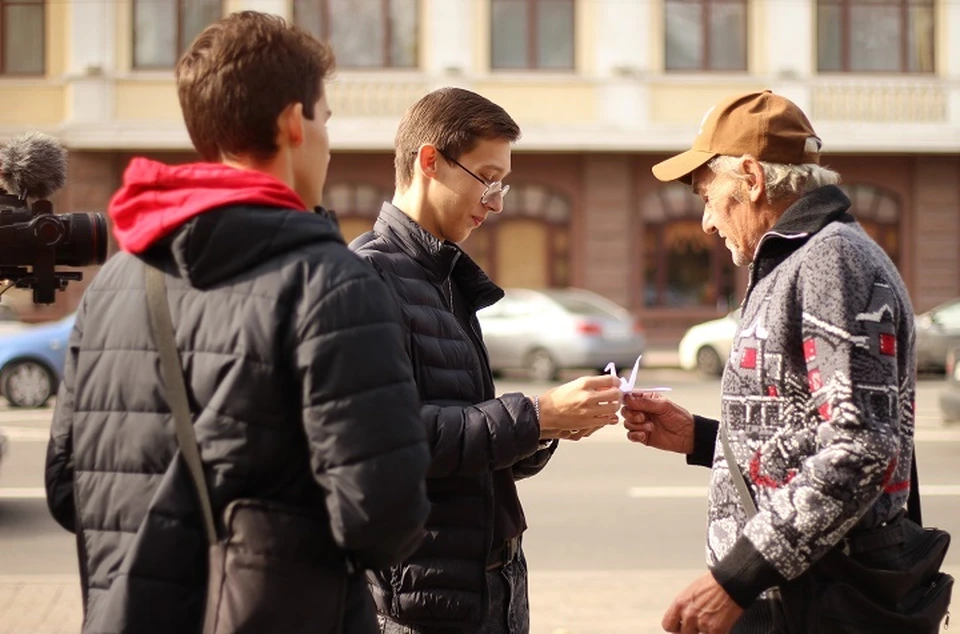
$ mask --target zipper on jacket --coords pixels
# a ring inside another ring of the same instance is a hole
[[[808,231],[796,234],[785,234],[773,231],[769,231],[762,236],[755,250],[754,257],[748,266],[748,285],[740,305],[741,312],[743,312],[750,294],[757,283],[756,277],[757,273],[756,261],[760,251],[765,241],[771,237],[777,237],[789,240],[807,238],[811,235]]]
[[[481,391],[485,392],[486,386],[483,378],[487,373],[485,369],[489,369],[489,360],[485,346],[482,338],[471,320],[470,327],[476,337],[476,342],[479,342],[479,346],[475,345],[474,340],[464,328],[456,314],[453,293],[452,282],[452,278],[448,277],[441,285],[448,303],[449,310],[462,334],[477,352],[475,359],[478,364],[478,377],[481,383]],[[493,382],[491,376],[490,381]],[[495,398],[495,394],[491,398]]]
[[[454,300],[452,286],[452,280],[449,276],[441,286],[447,293],[446,298],[448,302],[448,307],[451,313],[456,317]]]
[[[748,298],[752,291],[752,290],[756,283],[755,274],[756,268],[754,262],[750,262],[748,266],[748,284],[739,307],[742,314],[744,312]]]

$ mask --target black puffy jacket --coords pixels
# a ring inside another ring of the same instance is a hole
[[[350,246],[373,265],[394,291],[402,307],[417,384],[422,402],[421,416],[426,428],[433,458],[426,483],[431,504],[426,537],[418,550],[400,565],[368,575],[378,610],[406,623],[467,629],[482,622],[487,610],[485,567],[492,544],[494,508],[492,478],[494,470],[507,470],[517,479],[533,475],[544,467],[557,446],[540,447],[539,426],[532,402],[519,392],[494,398],[493,379],[484,348],[477,349],[454,315],[449,288],[451,280],[470,305],[470,327],[481,333],[475,312],[498,301],[504,294],[458,246],[438,240],[396,207],[385,202],[372,231],[357,238]]]
[[[318,509],[329,516],[329,531],[316,537],[362,566],[381,567],[397,562],[418,544],[428,509],[423,480],[429,456],[399,315],[383,282],[346,247],[333,221],[323,215],[258,206],[237,205],[201,213],[150,247],[141,257],[167,272],[169,302],[215,517],[235,498],[254,497]],[[85,607],[85,633],[199,632],[205,595],[207,546],[195,493],[177,449],[170,412],[160,383],[158,354],[148,323],[141,258],[124,252],[110,259],[84,294],[71,339],[48,452],[46,482],[50,510],[59,523],[77,534]],[[376,632],[375,614],[362,574],[351,575],[344,632]]]

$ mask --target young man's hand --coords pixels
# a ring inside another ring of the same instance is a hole
[[[601,427],[617,423],[621,397],[619,378],[607,375],[588,377],[581,377],[553,389],[539,397],[541,438],[557,438],[578,440],[591,434]]]
[[[608,423],[599,426],[575,430],[553,430],[541,431],[541,440],[554,439],[577,441],[581,439],[586,438],[608,425]]]

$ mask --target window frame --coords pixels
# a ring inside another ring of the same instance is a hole
[[[747,0],[664,0],[663,7],[663,31],[664,35],[663,50],[663,63],[664,71],[668,73],[748,73],[750,58],[750,21],[751,3]],[[700,24],[701,30],[702,46],[700,62],[698,68],[669,68],[667,54],[667,7],[671,4],[691,4],[700,5],[702,9]],[[710,26],[711,6],[720,4],[739,4],[743,6],[743,31],[745,35],[742,64],[742,68],[732,69],[721,69],[713,68],[710,61],[711,30]]]
[[[384,36],[381,45],[381,64],[377,66],[356,66],[350,65],[338,57],[337,62],[338,68],[355,72],[386,70],[410,71],[419,69],[421,65],[420,61],[421,43],[420,18],[422,14],[420,2],[414,2],[416,14],[414,21],[416,49],[414,53],[414,59],[411,65],[392,64],[393,36],[393,26],[391,4],[394,0],[380,0],[381,6],[381,18],[384,22]],[[321,17],[322,32],[319,38],[325,42],[331,42],[330,38],[332,19],[331,8],[328,0],[309,0],[319,5],[319,13]],[[292,22],[300,27],[297,11],[299,3],[295,0],[292,4]]]
[[[0,78],[25,78],[44,77],[47,72],[47,45],[48,41],[47,24],[47,0],[41,0],[37,3],[24,0],[0,0]],[[41,70],[37,72],[12,72],[7,69],[7,60],[5,54],[4,38],[6,26],[5,20],[6,10],[8,6],[25,6],[40,7],[43,27],[43,35],[40,47]]]
[[[818,74],[857,74],[874,75],[878,74],[921,75],[928,76],[937,74],[937,0],[817,0],[816,65]],[[899,6],[899,28],[900,70],[885,70],[851,69],[852,50],[851,41],[851,10],[854,5],[883,6]],[[933,18],[931,45],[931,70],[910,70],[909,65],[910,55],[908,30],[910,6],[922,6],[930,8]],[[819,27],[819,13],[823,5],[840,6],[840,68],[836,70],[824,70],[820,68],[820,46],[822,41],[822,34]]]
[[[176,44],[177,48],[174,53],[174,65],[160,64],[138,64],[136,47],[137,39],[137,13],[139,1],[133,0],[131,8],[131,23],[130,27],[131,38],[130,61],[132,71],[167,71],[175,68],[176,62],[191,43],[184,40],[183,21],[184,3],[192,0],[176,0],[176,23],[174,28],[176,35]],[[220,16],[224,15],[226,0],[217,0],[220,7]],[[141,0],[146,2],[151,0]]]
[[[577,20],[579,13],[577,0],[521,0],[526,4],[527,22],[527,58],[524,66],[500,66],[494,65],[493,56],[494,23],[493,14],[495,5],[500,1],[519,1],[517,0],[489,0],[489,12],[488,16],[489,32],[489,57],[488,61],[490,70],[496,72],[520,72],[531,71],[547,73],[566,73],[577,72]],[[539,44],[537,19],[538,15],[537,8],[540,3],[550,4],[554,2],[562,2],[570,4],[573,12],[572,29],[570,36],[573,43],[573,54],[569,68],[554,68],[542,67],[538,58]]]

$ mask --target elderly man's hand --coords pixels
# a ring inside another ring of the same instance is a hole
[[[694,418],[687,410],[658,394],[644,394],[632,393],[625,395],[621,411],[629,440],[649,446],[665,450],[688,454],[694,450]]]
[[[727,634],[743,613],[743,609],[738,605],[733,600],[716,581],[711,573],[707,572],[679,594],[664,616],[662,622],[663,631],[684,634]]]

